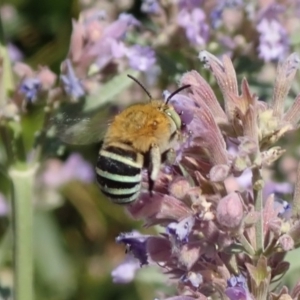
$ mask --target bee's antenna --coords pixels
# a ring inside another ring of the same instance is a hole
[[[152,97],[150,93],[148,91],[142,84],[142,83],[137,80],[136,78],[131,75],[127,74],[127,76],[137,83],[145,92],[148,96],[151,101]]]
[[[181,91],[185,89],[190,87],[192,85],[185,85],[181,87],[176,90],[169,95],[166,100],[166,104],[170,101],[172,97]]]

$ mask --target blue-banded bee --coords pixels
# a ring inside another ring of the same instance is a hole
[[[150,94],[140,82],[129,74],[128,76],[141,86],[151,100],[147,103],[135,104],[125,109],[114,117],[110,125],[107,127],[99,153],[96,168],[97,181],[101,191],[105,195],[113,202],[119,204],[127,204],[131,203],[137,199],[141,191],[142,179],[142,169],[148,169],[149,187],[150,194],[152,191],[154,183],[158,176],[162,164],[175,143],[179,141],[183,125],[180,115],[169,102],[173,96],[189,86],[190,85],[182,86],[168,96],[166,100],[153,100]]]

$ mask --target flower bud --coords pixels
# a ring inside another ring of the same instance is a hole
[[[170,194],[178,199],[183,199],[186,195],[190,188],[190,184],[189,183],[185,178],[181,177],[175,180],[170,184],[169,189]]]
[[[214,166],[210,171],[209,175],[212,182],[220,182],[224,181],[227,177],[230,169],[228,165],[220,164],[215,166]]]
[[[237,193],[230,193],[230,194],[223,198],[222,198],[218,204],[216,212],[216,216],[219,223],[221,225],[230,229],[235,229],[240,225],[243,218],[243,206],[239,196]]]
[[[278,242],[282,248],[285,252],[288,251],[292,250],[294,247],[294,241],[291,236],[287,235],[289,234],[285,234],[281,236],[278,240]]]

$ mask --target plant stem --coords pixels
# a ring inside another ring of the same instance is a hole
[[[300,215],[300,161],[298,164],[297,170],[297,174],[295,186],[293,198],[292,209],[292,213],[294,217],[299,217]]]
[[[264,245],[263,224],[263,206],[262,187],[262,183],[261,170],[257,168],[253,168],[253,176],[252,180],[254,188],[255,212],[256,210],[260,215],[258,221],[255,226],[256,234],[256,254],[258,255],[264,251]]]
[[[9,172],[12,182],[12,207],[13,211],[12,213],[13,223],[14,259],[14,300],[33,300],[33,232],[32,234],[33,226],[33,207],[32,203],[33,197],[33,189],[37,165],[16,165],[11,168]]]

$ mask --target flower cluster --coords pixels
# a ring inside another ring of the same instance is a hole
[[[120,68],[124,63],[124,59],[127,59],[129,65],[132,69],[144,72],[156,64],[156,58],[153,49],[148,46],[142,45],[130,45],[125,42],[127,34],[137,27],[141,26],[140,22],[130,14],[123,13],[119,15],[118,19],[111,23],[107,22],[105,12],[94,10],[83,12],[80,16],[78,21],[73,20],[73,29],[68,57],[69,57],[62,66],[62,74],[61,78],[64,88],[68,95],[75,99],[82,97],[85,93],[89,93],[94,91],[96,83],[99,78],[99,73],[112,64],[118,63]],[[90,74],[89,79],[85,78],[86,74]]]
[[[287,151],[279,142],[290,138],[291,132],[298,128],[300,117],[300,94],[290,106],[286,101],[290,88],[295,96],[293,83],[300,61],[296,53],[286,57],[299,46],[299,3],[283,0],[279,4],[262,1],[225,0],[221,1],[186,0],[169,1],[141,0],[141,14],[131,15],[123,11],[131,5],[129,1],[105,1],[99,7],[82,10],[77,20],[68,20],[72,27],[68,52],[60,65],[60,74],[51,71],[52,66],[39,65],[40,51],[36,60],[27,57],[26,45],[39,37],[20,12],[11,5],[0,6],[0,16],[13,33],[19,25],[25,30],[17,38],[12,32],[9,39],[22,47],[22,52],[13,44],[0,45],[0,151],[1,173],[0,215],[14,219],[14,247],[16,300],[30,295],[32,273],[26,271],[33,265],[32,234],[33,208],[42,227],[35,226],[39,236],[48,236],[48,231],[54,233],[51,211],[69,200],[82,218],[87,230],[73,230],[77,235],[85,235],[78,243],[86,238],[99,242],[97,234],[101,231],[105,237],[101,242],[108,254],[104,259],[110,264],[120,254],[122,247],[115,247],[113,239],[107,242],[108,232],[115,236],[116,229],[111,222],[121,219],[108,202],[103,206],[97,204],[105,200],[92,185],[95,176],[93,166],[82,157],[94,159],[98,152],[85,148],[69,155],[62,150],[75,150],[61,145],[61,141],[80,144],[99,141],[102,130],[107,128],[107,118],[111,112],[141,99],[140,94],[133,89],[125,91],[132,83],[126,75],[142,76],[155,97],[161,93],[160,87],[179,81],[180,86],[189,86],[183,94],[177,94],[170,100],[185,124],[181,141],[174,152],[175,162],[163,168],[155,182],[153,196],[148,193],[148,174],[143,173],[143,191],[139,199],[124,209],[134,219],[143,221],[145,226],[158,228],[159,235],[134,232],[120,234],[115,241],[126,246],[126,259],[112,272],[113,282],[127,283],[134,279],[136,274],[149,265],[155,266],[177,286],[177,295],[166,299],[173,300],[212,299],[296,299],[300,297],[300,283],[288,288],[275,286],[290,268],[284,254],[300,246],[300,166],[297,171],[296,186],[286,182],[280,183],[270,176],[273,164]],[[74,278],[80,273],[64,269],[60,278],[67,278],[68,284],[53,284],[56,275],[45,276],[50,292],[58,286],[69,298],[73,297]],[[271,86],[265,78],[275,61],[279,62],[272,93],[267,89]],[[199,57],[206,69],[201,75],[195,69],[198,64],[197,53],[204,48],[211,52],[201,51]],[[49,261],[38,258],[42,275],[53,269],[44,265]],[[40,53],[55,52],[52,39]],[[64,246],[59,246],[52,252],[59,254],[54,258],[57,266]],[[106,12],[98,8],[104,3],[116,7]],[[34,69],[22,62],[23,58],[38,66]],[[91,5],[90,1],[81,0],[82,7]],[[220,59],[209,52],[226,54]],[[56,155],[65,155],[65,161],[57,160]],[[283,194],[289,194],[292,203],[287,202]],[[238,74],[244,74],[247,79],[238,80]],[[90,272],[91,261],[85,257]],[[82,269],[81,261],[73,264]],[[53,21],[41,22],[55,26]],[[107,111],[103,104],[111,104]],[[7,226],[8,237],[12,230]],[[0,29],[1,41],[5,40]],[[259,82],[263,76],[265,83]]]
[[[180,81],[180,85],[190,84],[189,96],[178,95],[176,100],[185,103],[185,107],[193,112],[193,119],[187,126],[191,133],[190,142],[184,144],[179,164],[174,166],[167,172],[162,172],[156,183],[153,198],[145,191],[138,201],[126,208],[133,218],[144,220],[146,226],[161,225],[164,229],[159,236],[134,233],[123,233],[117,238],[117,242],[124,243],[136,266],[136,260],[140,261],[140,265],[157,264],[177,285],[179,295],[173,299],[226,299],[273,299],[299,297],[298,284],[291,292],[285,287],[280,290],[272,290],[271,285],[276,279],[283,276],[289,268],[289,264],[284,260],[284,254],[299,245],[299,208],[298,181],[296,187],[292,206],[276,197],[276,192],[290,192],[292,188],[288,185],[270,183],[264,187],[263,170],[274,162],[284,153],[284,149],[274,145],[284,134],[297,128],[300,117],[300,99],[298,95],[292,106],[284,111],[284,103],[300,63],[299,57],[294,53],[278,66],[272,99],[269,104],[261,100],[251,92],[246,78],[242,80],[240,91],[234,67],[229,57],[225,56],[220,60],[208,52],[203,51],[198,55],[205,67],[211,71],[221,91],[224,102],[224,110],[220,105],[211,87],[197,71],[191,71],[184,74]],[[236,183],[234,190],[231,185],[246,174],[248,182],[244,187]],[[118,273],[117,268],[113,273],[115,279]]]
[[[183,32],[189,44],[189,46],[197,50],[204,49],[217,48],[221,52],[237,53],[241,52],[249,54],[254,53],[260,58],[266,62],[280,60],[287,56],[291,42],[291,36],[296,33],[297,29],[298,8],[296,3],[292,4],[288,4],[288,1],[283,1],[279,4],[275,3],[265,3],[265,1],[260,1],[256,4],[239,0],[233,1],[216,1],[209,3],[205,1],[197,0],[181,0],[163,4],[159,1],[152,1],[144,0],[141,7],[142,11],[149,15],[155,25],[159,27],[159,35],[155,44],[162,45],[172,42],[174,37],[178,35],[178,32]],[[289,5],[290,10],[285,9]],[[258,44],[253,42],[258,40]]]

